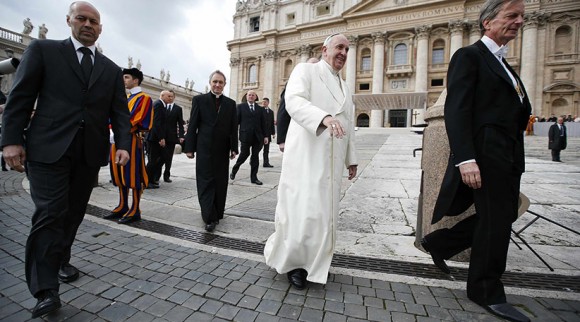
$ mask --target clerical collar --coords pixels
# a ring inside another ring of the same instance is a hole
[[[327,68],[328,68],[333,75],[336,76],[340,77],[339,74],[340,71],[338,71],[334,70],[330,64],[329,64],[324,60],[322,60]]]
[[[136,86],[138,87],[134,87],[130,89],[129,88],[129,92],[131,95],[136,94],[142,92],[142,90],[140,86]]]
[[[216,99],[218,99],[224,94],[217,94],[212,91],[210,91],[212,95],[216,97]]]

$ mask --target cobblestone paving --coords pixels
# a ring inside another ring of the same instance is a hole
[[[363,278],[355,276],[331,274],[326,285],[311,284],[306,290],[300,291],[290,288],[285,276],[277,274],[261,262],[208,252],[119,230],[85,220],[81,226],[74,245],[72,263],[82,271],[81,278],[73,283],[61,285],[60,294],[63,306],[59,311],[43,318],[48,321],[289,321],[494,321],[498,320],[467,299],[464,291]],[[0,321],[25,321],[30,319],[30,310],[37,302],[29,295],[24,278],[24,249],[33,206],[28,195],[22,188],[23,175],[12,171],[0,173]],[[536,321],[580,321],[580,301],[510,295],[508,300]]]

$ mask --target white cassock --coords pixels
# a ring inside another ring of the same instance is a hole
[[[351,96],[345,82],[340,79],[323,59],[317,64],[305,63],[297,65],[290,76],[285,93],[286,108],[292,119],[287,133],[278,192],[278,200],[275,219],[275,231],[267,240],[264,251],[266,263],[280,274],[286,273],[294,269],[303,268],[308,272],[307,281],[325,284],[332,259],[335,245],[342,177],[346,167],[357,164],[354,141],[354,107]],[[331,138],[327,129],[320,124],[327,114],[337,118],[343,126],[347,135],[341,139]]]

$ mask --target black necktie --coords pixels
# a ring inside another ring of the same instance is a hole
[[[167,105],[167,111],[170,112],[171,112],[171,104]]]
[[[82,47],[78,49],[83,53],[83,56],[81,62],[81,67],[83,71],[84,76],[87,83],[89,82],[93,67],[92,59],[91,58],[92,52],[89,48],[85,47]]]
[[[254,108],[253,104],[250,104],[251,113],[252,112],[254,112]]]

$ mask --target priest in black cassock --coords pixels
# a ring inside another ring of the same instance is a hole
[[[193,158],[197,154],[196,170],[197,192],[206,231],[212,232],[223,216],[227,194],[229,171],[229,160],[235,158],[238,153],[238,138],[237,129],[238,125],[235,101],[223,95],[223,90],[226,83],[226,77],[221,71],[217,70],[210,75],[210,92],[193,97],[192,102],[192,108],[187,133],[185,139],[184,151],[188,158]]]

